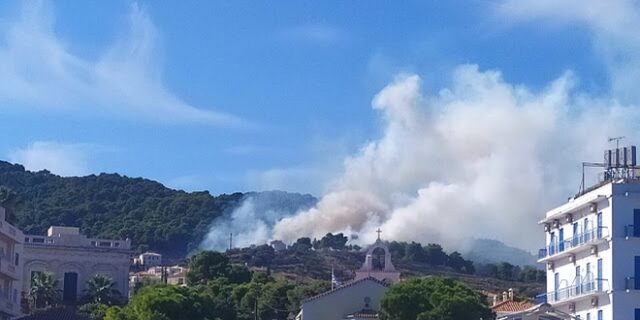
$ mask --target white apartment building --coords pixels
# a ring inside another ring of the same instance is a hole
[[[10,319],[20,315],[20,302],[21,298],[20,293],[22,285],[22,256],[24,235],[20,230],[7,222],[5,209],[0,206],[0,320]]]
[[[616,178],[602,183],[571,199],[563,205],[547,212],[545,218],[540,222],[545,228],[546,246],[539,251],[539,262],[545,263],[547,271],[547,286],[546,301],[556,310],[569,314],[578,319],[589,320],[640,320],[640,178]]]
[[[86,282],[92,277],[97,274],[109,276],[116,284],[116,288],[124,298],[128,296],[129,283],[128,278],[131,261],[130,240],[91,239],[81,234],[79,228],[73,227],[59,227],[53,226],[49,228],[46,236],[38,235],[23,235],[24,245],[24,263],[23,292],[28,292],[30,288],[32,275],[37,272],[51,272],[55,274],[59,282],[63,302],[72,304],[82,297],[86,288]]]

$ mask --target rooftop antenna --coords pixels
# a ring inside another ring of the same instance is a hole
[[[620,140],[625,139],[625,136],[621,136],[617,137],[612,137],[608,138],[608,141],[611,142],[615,141],[616,143],[616,149],[620,148],[619,147],[619,144]]]
[[[230,233],[229,242],[229,250],[232,250],[233,246],[232,247],[233,241],[233,233]]]

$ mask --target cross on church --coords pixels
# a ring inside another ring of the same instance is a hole
[[[381,231],[379,227],[376,231],[378,234],[378,240],[380,240],[380,235],[382,231]]]

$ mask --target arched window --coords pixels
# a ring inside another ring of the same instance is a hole
[[[375,270],[384,270],[385,268],[385,263],[386,253],[384,249],[379,247],[375,249],[374,249],[372,253],[372,269]]]

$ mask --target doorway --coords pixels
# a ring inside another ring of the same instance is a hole
[[[73,304],[77,301],[77,296],[78,274],[75,272],[64,272],[63,293],[63,301],[67,304]]]

